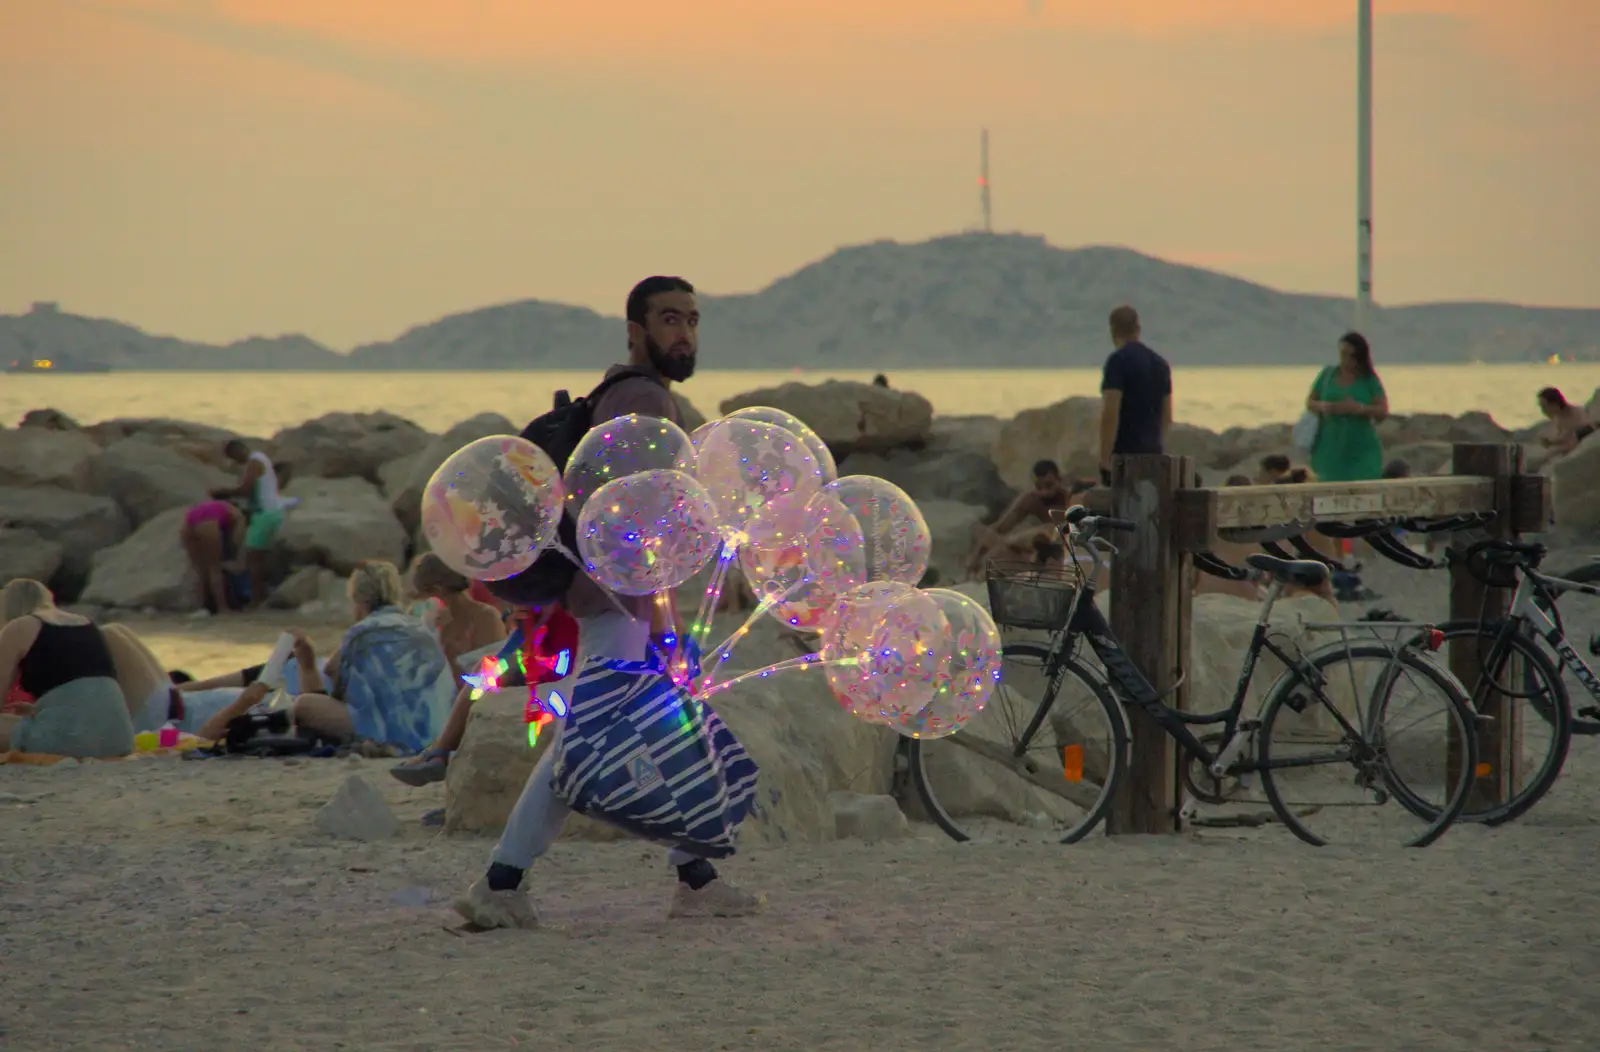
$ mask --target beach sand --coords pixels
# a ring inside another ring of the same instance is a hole
[[[1154,1050],[1158,1049],[1591,1050],[1600,1046],[1600,1010],[1589,981],[1600,967],[1600,901],[1592,878],[1600,840],[1600,742],[1579,738],[1556,790],[1521,822],[1495,831],[1458,824],[1436,847],[1365,854],[1304,846],[1280,828],[1092,841],[1073,847],[952,842],[924,825],[907,841],[750,848],[722,867],[727,876],[770,895],[768,913],[745,921],[666,921],[673,876],[659,848],[640,843],[559,843],[530,877],[548,926],[539,932],[462,933],[448,902],[485,867],[488,839],[445,836],[420,824],[422,812],[443,805],[443,786],[409,790],[386,775],[387,760],[143,760],[0,769],[0,1049],[674,1050],[765,1049]],[[204,676],[257,661],[292,616],[131,623],[167,663]],[[404,828],[395,840],[368,844],[331,840],[313,829],[314,813],[352,773],[365,778],[390,802]],[[339,626],[320,627],[318,644],[331,644]]]

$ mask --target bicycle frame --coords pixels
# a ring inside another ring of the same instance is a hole
[[[1240,670],[1231,703],[1226,709],[1206,714],[1189,714],[1168,705],[1123,649],[1092,599],[1105,568],[1102,553],[1116,550],[1101,538],[1091,536],[1086,543],[1093,565],[1092,575],[1085,577],[1081,565],[1076,566],[1079,585],[1064,628],[1056,633],[1047,659],[1048,702],[1039,706],[1013,750],[1015,757],[1022,757],[1054,704],[1067,661],[1081,639],[1086,640],[1105,670],[1108,684],[1125,706],[1137,706],[1184,750],[1217,775],[1326,764],[1334,757],[1308,757],[1274,761],[1258,766],[1254,760],[1237,761],[1244,742],[1239,731],[1252,729],[1240,717],[1263,650],[1282,661],[1285,676],[1293,675],[1312,690],[1348,736],[1362,736],[1324,691],[1313,666],[1302,656],[1292,655],[1270,637],[1271,613],[1285,586],[1276,579],[1269,585]],[[1189,727],[1223,724],[1223,747],[1214,754]],[[1333,622],[1324,627],[1380,627],[1362,622]],[[1071,532],[1061,530],[1070,552],[1078,549]],[[1404,645],[1396,644],[1393,659],[1397,664]],[[1387,627],[1406,627],[1385,622]]]
[[[1570,591],[1585,595],[1600,597],[1600,586],[1571,581],[1547,575],[1524,566],[1512,600],[1509,617],[1512,622],[1527,625],[1531,632],[1544,640],[1558,656],[1562,665],[1569,669],[1596,702],[1600,704],[1600,678],[1568,642],[1555,605],[1560,594]]]

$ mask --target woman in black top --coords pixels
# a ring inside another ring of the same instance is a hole
[[[14,681],[35,700],[20,708],[17,715],[0,717],[0,749],[83,758],[126,756],[134,750],[134,732],[110,650],[99,628],[89,619],[58,609],[49,590],[40,582],[26,578],[10,581],[0,592],[0,682],[8,689]]]

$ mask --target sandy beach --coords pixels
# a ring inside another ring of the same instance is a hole
[[[0,766],[0,821],[8,861],[0,878],[0,1047],[11,1049],[765,1049],[1413,1049],[1582,1050],[1600,1043],[1600,1015],[1586,981],[1600,963],[1600,905],[1590,879],[1600,839],[1600,742],[1578,739],[1558,787],[1523,821],[1495,831],[1460,824],[1432,849],[1368,854],[1306,847],[1278,828],[1092,841],[1074,847],[952,842],[927,825],[906,841],[750,848],[723,868],[729,877],[769,893],[769,912],[747,921],[666,921],[672,876],[658,848],[639,843],[560,843],[530,877],[547,924],[540,932],[463,933],[448,903],[484,866],[490,842],[424,828],[421,814],[443,804],[443,785],[409,790],[386,775],[387,760],[135,760],[42,767]],[[252,661],[290,617],[132,622],[165,661],[205,676]],[[348,775],[361,775],[387,799],[405,828],[380,844],[335,841],[314,830],[313,816]]]

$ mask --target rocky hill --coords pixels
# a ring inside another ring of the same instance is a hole
[[[1130,301],[1145,315],[1149,339],[1179,363],[1191,365],[1309,364],[1326,360],[1331,341],[1351,323],[1348,299],[1287,293],[1204,269],[1174,264],[1121,247],[1056,248],[1037,236],[962,234],[908,245],[886,241],[844,248],[754,293],[705,297],[705,338],[719,346],[719,362],[746,368],[1060,367],[1097,365],[1106,352],[1105,317],[1111,306]],[[454,314],[342,355],[303,336],[255,337],[222,347],[154,336],[118,322],[75,316],[42,304],[25,315],[0,315],[0,363],[42,356],[100,362],[117,369],[534,369],[584,367],[613,351],[619,340],[619,320],[581,307],[528,300]],[[1365,328],[1385,362],[1541,361],[1553,355],[1600,359],[1600,310],[1539,308],[1489,303],[1448,303],[1378,309]]]

